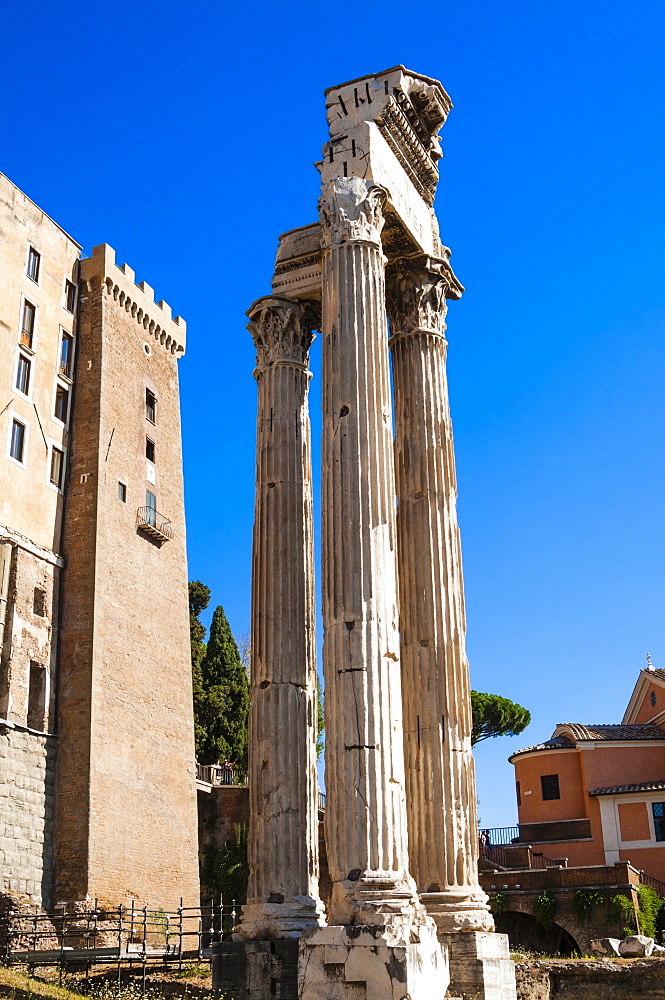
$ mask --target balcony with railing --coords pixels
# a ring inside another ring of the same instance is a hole
[[[215,787],[222,786],[245,786],[247,783],[247,778],[246,771],[231,764],[219,765],[220,764],[204,765],[196,762],[196,777],[198,782]]]
[[[170,520],[166,518],[152,507],[140,507],[137,511],[137,529],[162,544],[174,537],[173,529]]]

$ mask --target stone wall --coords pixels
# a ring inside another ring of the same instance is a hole
[[[55,738],[51,736],[37,735],[18,728],[0,727],[0,893],[10,894],[15,901],[32,901],[45,906],[50,902],[52,883],[52,841],[54,794]]]
[[[604,997],[610,997],[614,1000],[661,1000],[665,997],[665,962],[661,959],[649,959],[637,961],[607,961],[603,960],[560,962],[550,961],[516,962],[517,1000],[549,1000],[553,996],[559,1000],[599,1000]]]

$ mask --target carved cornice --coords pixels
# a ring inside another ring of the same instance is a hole
[[[438,145],[426,132],[408,99],[403,93],[397,92],[396,96],[392,97],[377,121],[378,128],[403,168],[421,196],[430,207],[433,203],[439,178],[439,172],[434,160],[434,154],[441,155]],[[414,112],[409,116],[408,111]]]
[[[446,298],[460,298],[463,289],[454,274],[447,258],[433,259],[425,255],[412,258],[403,258],[392,263],[386,272],[386,304],[393,337],[425,331],[444,337],[446,328],[445,319],[447,309]]]
[[[336,178],[324,185],[319,202],[319,210],[323,236],[323,249],[349,242],[362,242],[381,247],[381,232],[384,224],[383,209],[387,194],[384,188],[360,177]]]
[[[267,296],[255,301],[246,314],[251,321],[246,325],[252,336],[257,351],[255,375],[274,365],[282,364],[295,365],[306,370],[309,360],[308,352],[314,338],[313,330],[320,326],[320,314],[318,304],[309,300],[297,302],[292,300]]]

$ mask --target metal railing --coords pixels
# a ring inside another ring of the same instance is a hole
[[[530,851],[530,867],[534,869],[544,869],[550,867],[561,867],[561,861],[554,860],[539,852]]]
[[[528,865],[522,864],[515,864],[517,853],[511,849],[511,845],[504,845],[488,844],[481,841],[479,848],[480,857],[503,868],[528,868],[540,870],[552,867],[561,867],[561,862],[550,858],[539,852],[528,849]],[[521,845],[526,849],[528,845]]]
[[[503,868],[507,868],[511,867],[507,852],[503,847],[495,845],[481,843],[479,850],[480,857],[484,858],[492,863],[497,865]]]
[[[493,828],[479,828],[479,838],[487,834],[489,838],[488,843],[495,845],[511,844],[519,840],[519,826],[511,826],[513,827]]]
[[[69,379],[71,378],[71,362],[67,361],[61,361],[59,365],[59,373]]]
[[[145,533],[162,541],[173,539],[173,532],[171,521],[166,518],[153,508],[145,506],[137,509],[137,529],[141,530]]]
[[[661,898],[665,899],[665,883],[648,875],[643,870],[639,874],[641,884],[652,888]]]
[[[174,912],[133,904],[114,908],[100,907],[96,899],[89,909],[68,913],[66,904],[52,911],[30,910],[11,911],[4,917],[5,963],[29,966],[31,970],[43,966],[59,966],[60,973],[70,965],[84,966],[88,977],[90,968],[97,965],[117,965],[119,983],[122,969],[138,965],[143,968],[143,989],[145,993],[146,971],[147,966],[176,964],[180,970],[187,961],[199,961],[210,957],[212,943],[222,940],[235,929],[240,908],[234,899],[226,905],[220,897],[201,907],[185,907],[182,903]]]
[[[26,329],[21,329],[20,340],[21,345],[26,347],[32,350],[33,335],[31,331]]]
[[[247,775],[245,771],[233,765],[203,765],[196,762],[196,776],[198,780],[214,786],[244,786],[247,782]]]

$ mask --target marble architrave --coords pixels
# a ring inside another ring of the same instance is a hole
[[[314,619],[314,574],[310,432],[308,409],[308,353],[318,321],[318,304],[268,297],[257,300],[248,312],[250,330],[258,353],[255,374],[258,386],[256,493],[252,578],[251,693],[249,756],[250,819],[248,836],[249,886],[236,936],[245,941],[296,937],[304,927],[323,924],[323,907],[318,895],[318,822],[316,766],[316,679]]]

